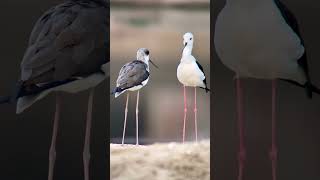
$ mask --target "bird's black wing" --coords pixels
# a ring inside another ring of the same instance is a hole
[[[197,65],[199,68],[203,73],[204,74],[205,74],[203,68],[199,62],[197,61],[196,60]],[[206,77],[203,81],[206,87],[205,88],[206,92],[207,92],[210,90],[207,88]]]
[[[41,16],[35,24],[29,38],[29,42],[20,66],[21,68],[21,80],[17,83],[15,88],[10,96],[0,97],[0,104],[10,101],[14,101],[19,97],[34,94],[50,88],[64,84],[77,79],[73,76],[80,77],[84,77],[94,72],[99,72],[101,65],[108,62],[109,53],[108,49],[109,45],[109,25],[108,12],[109,0],[69,0],[50,9]],[[41,87],[36,85],[42,83]]]
[[[146,80],[149,76],[150,75],[148,71],[147,70],[147,64],[141,61],[136,60],[126,64],[121,68],[117,81],[117,86],[115,90],[113,91],[118,92],[125,90],[135,86],[142,85],[142,82]]]
[[[302,37],[300,31],[297,19],[296,18],[292,12],[279,0],[274,0],[274,1],[281,13],[283,17],[286,22],[297,35],[300,39],[302,45],[304,46],[304,42]],[[309,71],[307,59],[306,49],[304,52],[304,53],[298,61],[297,61],[299,66],[302,68],[305,74],[307,81],[305,85],[304,85],[307,89],[308,96],[311,97],[312,95],[312,91],[310,87],[311,85]],[[291,83],[293,82],[290,80],[284,80]],[[292,83],[296,85],[298,83]]]
[[[25,85],[33,85],[39,83],[45,83],[59,81],[64,81],[75,76],[86,76],[91,73],[100,71],[100,66],[107,62],[108,53],[107,49],[108,43],[108,27],[107,8],[101,3],[96,3],[97,0],[93,1],[83,0],[68,1],[52,8],[48,11],[44,13],[42,17],[36,23],[30,36],[28,47],[21,63],[21,80],[25,82]]]

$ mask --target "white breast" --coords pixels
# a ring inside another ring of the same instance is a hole
[[[303,72],[298,65],[297,60],[304,54],[304,49],[299,38],[284,20],[279,10],[273,2],[268,4],[264,4],[260,6],[255,6],[248,9],[244,7],[232,7],[226,6],[220,13],[216,23],[215,36],[214,41],[217,53],[223,63],[232,70],[236,72],[236,74],[240,76],[266,79],[283,78],[295,80],[299,82],[305,81]]]
[[[135,86],[127,90],[131,91],[135,91],[140,89],[146,85],[149,79],[149,77],[141,83],[143,84],[141,85]]]
[[[205,88],[203,81],[205,78],[204,74],[203,73],[198,67],[195,61],[196,60],[186,62],[182,59],[177,69],[177,77],[179,81],[180,82],[185,85],[187,86],[198,87],[203,87]]]

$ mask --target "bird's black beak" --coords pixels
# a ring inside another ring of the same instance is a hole
[[[150,58],[149,60],[153,66],[154,65],[158,70],[159,68],[153,61],[152,62]]]
[[[182,50],[182,54],[187,44],[187,41],[186,43],[185,41],[184,46]]]

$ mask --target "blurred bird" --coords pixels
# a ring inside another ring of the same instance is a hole
[[[138,115],[139,107],[138,109],[139,101],[139,91],[142,87],[146,85],[149,79],[150,72],[149,67],[149,62],[150,62],[157,68],[159,67],[153,63],[150,59],[149,54],[149,50],[145,48],[140,48],[137,52],[137,59],[130,62],[124,65],[120,70],[117,80],[116,84],[116,88],[113,90],[112,94],[114,94],[116,98],[123,93],[127,91],[137,91],[136,114],[136,145],[139,145],[138,132]],[[127,94],[125,111],[125,115],[123,131],[122,144],[123,146],[124,142],[125,132],[126,126],[128,107],[129,96],[129,92]]]
[[[177,68],[177,77],[179,81],[183,84],[184,92],[184,110],[183,131],[183,135],[182,140],[184,143],[185,139],[186,117],[187,110],[186,95],[186,86],[193,87],[195,91],[194,96],[194,117],[196,142],[198,140],[197,131],[197,104],[196,91],[197,87],[204,89],[205,89],[207,93],[209,90],[207,87],[205,73],[204,75],[203,68],[200,64],[194,57],[192,53],[194,38],[192,33],[189,32],[184,34],[183,39],[184,48],[182,53],[182,57],[180,63]]]
[[[0,103],[6,103],[18,101],[17,106],[17,113],[20,113],[31,105],[36,101],[42,98],[52,91],[62,91],[74,93],[88,89],[90,89],[90,93],[89,97],[85,138],[83,154],[84,172],[85,180],[89,180],[90,140],[92,114],[92,105],[93,101],[94,87],[104,80],[107,75],[109,39],[108,35],[109,29],[108,10],[109,12],[109,1],[105,0],[69,0],[52,8],[44,13],[36,23],[30,36],[29,43],[21,64],[21,77],[11,96],[0,97]],[[48,180],[53,180],[54,167],[56,156],[56,140],[59,120],[59,116],[61,109],[61,96],[58,92],[56,95],[56,109],[53,128],[52,140],[49,155],[49,165]]]
[[[277,154],[275,126],[276,116],[276,80],[278,79],[286,81],[298,86],[306,89],[307,96],[311,98],[313,92],[318,93],[320,92],[311,82],[308,70],[307,57],[303,40],[301,36],[296,18],[283,3],[278,0],[227,0],[226,5],[220,13],[216,21],[214,41],[217,53],[221,60],[225,65],[236,73],[237,105],[237,110],[239,125],[239,136],[240,140],[239,151],[239,173],[238,180],[242,179],[245,160],[246,158],[246,152],[244,144],[244,134],[243,121],[244,121],[242,88],[240,78],[252,78],[272,80],[272,142],[270,156],[272,167],[272,179],[276,180],[276,174]]]

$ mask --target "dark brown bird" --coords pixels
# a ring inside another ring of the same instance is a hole
[[[87,117],[86,131],[83,155],[84,170],[85,180],[89,180],[90,141],[91,118],[94,87],[105,79],[108,74],[107,69],[109,53],[109,0],[69,0],[52,8],[44,13],[36,23],[30,36],[29,43],[21,63],[21,77],[14,91],[11,96],[4,97],[0,97],[0,103],[11,102],[18,101],[17,106],[17,113],[21,112],[32,104],[52,91],[63,91],[73,93],[88,89],[90,89]],[[56,109],[53,130],[52,141],[49,154],[49,172],[48,179],[52,180],[56,153],[55,147],[59,118],[61,98],[59,92],[56,95]]]

